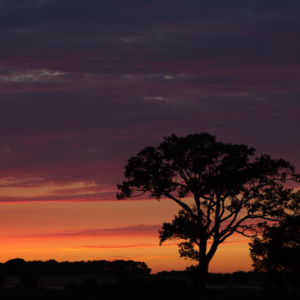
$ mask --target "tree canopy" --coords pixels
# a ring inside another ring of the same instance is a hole
[[[207,277],[208,265],[216,251],[218,246],[235,232],[248,236],[254,236],[261,227],[256,222],[267,220],[282,220],[286,215],[291,214],[299,210],[300,198],[300,192],[293,189],[290,184],[286,186],[287,182],[295,183],[299,182],[299,175],[295,173],[294,165],[283,159],[272,159],[270,155],[262,154],[255,157],[255,149],[241,144],[234,144],[218,142],[214,136],[207,133],[193,134],[184,137],[178,137],[174,134],[164,138],[163,142],[157,147],[146,147],[135,156],[131,157],[125,167],[125,179],[122,183],[117,185],[120,192],[116,194],[118,199],[124,199],[141,196],[149,192],[149,197],[159,199],[168,198],[176,202],[184,211],[173,221],[182,223],[179,227],[173,226],[174,234],[185,236],[191,243],[184,246],[189,247],[195,244],[199,246],[199,275],[204,283]],[[181,226],[189,226],[183,234]],[[208,240],[213,240],[209,249]],[[191,199],[193,200],[193,204],[189,205]]]
[[[253,266],[255,271],[264,275],[264,284],[270,287],[274,286],[283,288],[289,286],[295,288],[299,291],[300,285],[300,215],[296,216],[289,216],[284,220],[281,223],[270,226],[266,224],[263,227],[263,233],[261,237],[259,236],[253,238],[250,244],[250,255],[253,262]]]

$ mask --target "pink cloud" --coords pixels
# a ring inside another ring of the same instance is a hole
[[[99,245],[83,246],[68,248],[69,249],[75,250],[94,249],[115,249],[134,248],[149,248],[168,247],[176,247],[179,245],[175,244],[166,244],[162,246],[161,247],[158,243],[156,244],[131,244],[123,245],[125,244],[119,245]]]
[[[115,228],[93,229],[73,230],[64,230],[52,233],[43,234],[39,234],[29,237],[32,238],[55,238],[53,239],[60,238],[65,238],[88,237],[109,237],[132,236],[137,236],[158,237],[158,232],[161,228],[161,225],[144,225],[140,225],[123,227]]]

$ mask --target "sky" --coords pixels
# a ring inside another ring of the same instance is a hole
[[[159,201],[146,199],[120,201],[116,199],[116,184],[124,180],[124,168],[128,159],[147,146],[158,146],[164,137],[174,133],[179,136],[204,132],[215,135],[218,141],[252,146],[260,153],[270,154],[274,158],[283,158],[293,163],[300,173],[299,137],[300,121],[300,38],[300,2],[296,0],[169,0],[163,1],[147,0],[0,0],[0,9],[0,262],[15,258],[68,261],[103,259],[132,259],[146,262],[153,272],[165,270],[182,270],[193,262],[179,258],[176,240],[159,247],[158,231],[164,222],[170,222],[180,208],[170,200]],[[252,269],[247,239],[234,235],[228,242],[221,245],[210,267],[210,272],[229,272]]]

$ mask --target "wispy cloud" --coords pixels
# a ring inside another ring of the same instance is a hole
[[[25,82],[30,83],[30,82],[34,83],[41,82],[54,82],[59,81],[59,77],[66,75],[66,73],[58,71],[52,71],[44,69],[41,70],[34,70],[16,71],[8,72],[8,74],[2,75],[0,69],[0,81],[17,82]]]
[[[120,260],[131,260],[140,261],[156,259],[172,259],[178,257],[174,255],[135,255],[131,256],[121,255],[112,256],[114,255],[110,256],[94,258],[95,260],[104,259],[109,261]]]
[[[39,234],[27,237],[32,238],[65,238],[86,237],[99,237],[103,236],[107,237],[128,236],[144,236],[151,237],[149,236],[157,237],[159,232],[157,231],[161,229],[161,225],[145,225],[141,224],[141,225],[122,227],[112,228],[94,229],[72,230],[66,230],[58,231],[53,233]]]
[[[157,244],[138,244],[118,245],[101,245],[83,246],[66,248],[62,248],[62,250],[67,251],[76,251],[87,250],[100,249],[98,250],[105,249],[118,249],[137,248],[158,248],[163,246],[158,246],[158,242]],[[167,244],[163,247],[178,247],[178,245],[176,244]]]

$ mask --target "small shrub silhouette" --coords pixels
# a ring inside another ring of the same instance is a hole
[[[235,284],[240,285],[247,284],[248,280],[247,273],[242,271],[236,271],[238,272],[233,272],[232,275],[232,283]]]
[[[214,279],[214,283],[218,285],[224,285],[228,283],[228,276],[227,274],[223,274],[219,273],[221,274],[215,274]]]
[[[99,283],[97,279],[92,277],[83,277],[83,288],[90,290],[98,290],[99,288]]]
[[[23,273],[21,276],[21,281],[23,285],[27,288],[36,288],[38,286],[39,278],[37,275],[38,274],[30,273]]]
[[[1,273],[0,274],[0,287],[1,287],[5,284],[7,279],[5,274]]]

